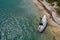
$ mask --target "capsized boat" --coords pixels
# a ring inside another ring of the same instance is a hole
[[[39,32],[43,32],[46,27],[47,23],[47,18],[45,14],[40,20],[39,24],[38,29]]]

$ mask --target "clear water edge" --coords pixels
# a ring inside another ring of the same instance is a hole
[[[38,9],[34,4],[32,1],[33,0],[0,0],[0,40],[46,40],[50,39],[50,37],[48,33],[46,32],[42,33],[42,34],[38,32],[37,31],[37,27],[40,19],[39,19],[42,15],[43,17],[43,12]]]

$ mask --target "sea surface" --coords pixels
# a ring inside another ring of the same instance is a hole
[[[40,17],[44,16],[43,15],[43,12],[40,10],[39,9],[33,2],[32,0],[0,0],[0,40],[50,40],[48,39],[52,40],[49,38],[49,34],[45,32],[46,33],[42,33],[42,34],[37,31],[37,28],[39,23]]]

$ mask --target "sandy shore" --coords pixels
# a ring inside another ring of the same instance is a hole
[[[55,40],[60,40],[60,30],[59,32],[60,28],[59,25],[53,21],[50,14],[49,13],[38,0],[33,0],[33,1],[38,8],[39,6],[40,11],[41,9],[47,17],[49,25],[49,27],[47,27],[47,31],[48,29],[50,33],[54,36]]]
[[[48,11],[44,8],[42,4],[36,0],[33,0],[34,3],[38,6],[40,10],[42,10],[47,17],[48,20],[51,25],[60,26],[58,24],[53,21],[55,20],[52,20],[51,16]]]

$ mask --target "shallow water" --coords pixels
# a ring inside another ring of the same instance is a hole
[[[49,39],[49,35],[48,37],[49,33],[48,35],[46,32],[41,34],[37,32],[37,28],[39,20],[40,17],[43,16],[43,12],[37,8],[33,2],[31,1],[33,0],[0,0],[0,40],[48,40]],[[51,40],[51,39],[50,38],[50,40]]]

